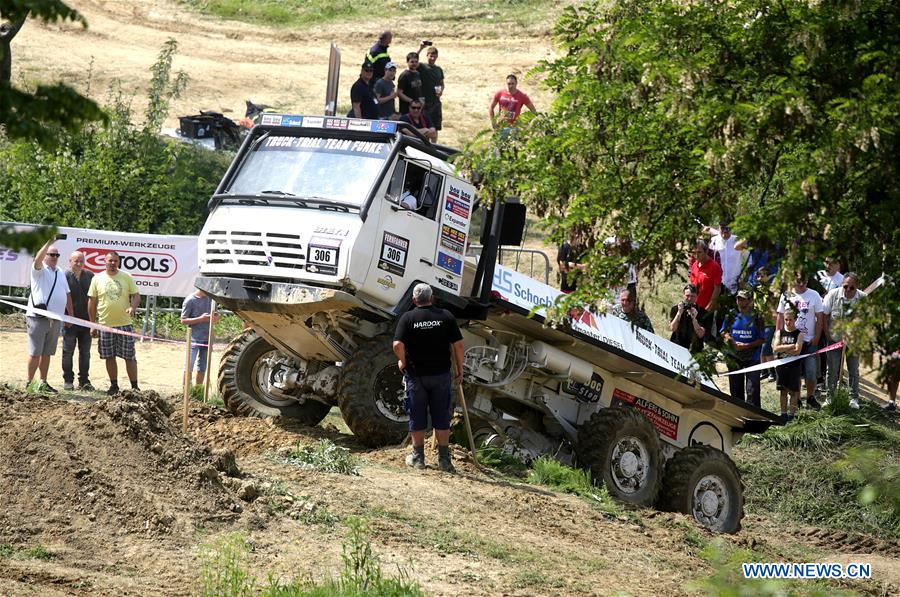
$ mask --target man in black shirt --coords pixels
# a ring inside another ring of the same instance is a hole
[[[78,359],[79,371],[79,390],[92,392],[93,388],[89,380],[90,353],[92,341],[90,328],[69,324],[65,324],[63,334],[62,365],[63,369],[64,389],[69,390],[74,390],[74,380],[73,357],[77,345],[79,355]],[[73,309],[73,316],[88,321],[88,298],[87,294],[94,273],[84,269],[85,259],[84,254],[80,251],[74,251],[69,257],[70,271],[66,272],[66,278],[70,291]]]
[[[693,284],[686,284],[683,289],[683,301],[670,309],[670,321],[669,328],[672,333],[670,340],[688,349],[693,353],[703,351],[704,340],[709,326],[707,311],[703,308],[696,304],[699,289]]]
[[[375,96],[372,84],[373,74],[373,65],[368,62],[364,62],[361,67],[360,77],[351,88],[351,98],[352,108],[349,115],[356,118],[361,118],[374,120],[378,120],[378,102]]]
[[[397,83],[399,102],[399,113],[403,115],[408,113],[410,103],[418,100],[424,104],[425,97],[423,93],[421,76],[419,72],[419,53],[412,52],[407,55],[407,69],[400,76]]]
[[[439,467],[445,472],[455,472],[450,457],[449,446],[452,381],[450,370],[451,348],[456,367],[456,382],[460,383],[462,378],[464,349],[462,336],[453,314],[432,305],[432,289],[428,284],[420,283],[413,289],[413,302],[417,307],[401,316],[395,332],[393,349],[398,359],[398,367],[403,372],[410,418],[409,426],[413,450],[406,460],[407,465],[420,469],[425,469],[424,438],[429,412],[439,448]]]

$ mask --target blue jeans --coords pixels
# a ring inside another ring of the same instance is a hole
[[[835,395],[839,382],[839,372],[842,351],[844,354],[847,374],[849,378],[849,393],[851,398],[855,399],[859,399],[859,369],[860,359],[858,355],[846,353],[842,347],[825,353],[827,362],[827,381],[828,395],[831,397]]]
[[[204,346],[198,346],[192,344],[190,352],[190,371],[193,371],[196,363],[197,372],[203,373],[206,371],[207,365],[207,361],[208,347]]]
[[[760,390],[760,370],[754,371],[728,376],[731,396],[736,399],[748,402],[758,407],[761,407]],[[759,364],[759,361],[738,361],[733,371],[754,365]]]

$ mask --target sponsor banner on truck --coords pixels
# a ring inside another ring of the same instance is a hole
[[[614,406],[623,405],[627,405],[634,408],[639,411],[647,418],[660,434],[675,440],[677,439],[679,416],[672,413],[645,399],[630,394],[616,387],[613,393],[611,405]]]
[[[635,327],[629,323],[614,316],[591,313],[585,310],[572,319],[571,325],[572,329],[638,358],[681,375],[686,375],[693,362],[690,352],[685,348],[669,340]],[[545,307],[550,306],[563,294],[557,289],[530,278],[516,271],[498,264],[495,270],[492,287],[496,291],[506,300],[520,307],[530,310],[536,308],[536,313],[542,316],[546,315]],[[712,388],[718,389],[714,382],[707,376],[701,374],[700,379],[703,385]]]
[[[105,271],[105,255],[115,250],[121,257],[120,269],[132,275],[142,295],[186,296],[194,291],[194,280],[199,275],[198,252],[198,239],[194,236],[158,235],[112,232],[77,228],[61,227],[58,233],[66,235],[65,239],[55,240],[53,244],[60,252],[59,266],[64,271],[69,268],[69,255],[77,250],[85,254],[85,269],[95,273]],[[24,251],[13,251],[0,245],[0,285],[19,287],[29,287],[33,257]],[[30,230],[34,225],[16,224],[16,230]]]

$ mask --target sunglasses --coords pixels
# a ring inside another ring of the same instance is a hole
[[[58,258],[60,255],[60,253],[47,253],[47,256],[52,257]]]
[[[855,286],[847,285],[843,285],[842,288],[844,289],[855,290],[856,288]]]
[[[408,109],[411,111],[416,111],[421,110],[421,107],[412,107],[412,106]]]

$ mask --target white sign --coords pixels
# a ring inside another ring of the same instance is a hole
[[[693,360],[689,350],[668,340],[642,329],[634,327],[629,323],[615,316],[593,314],[585,310],[578,319],[572,321],[571,327],[575,330],[636,357],[682,375],[686,375],[686,370],[692,366]],[[545,307],[550,306],[562,294],[559,290],[498,264],[495,270],[492,286],[507,301],[528,310],[538,306],[537,314],[546,316]],[[702,385],[719,390],[714,382],[707,376],[701,374],[700,379]]]
[[[64,270],[68,269],[69,255],[77,250],[85,254],[85,268],[95,273],[105,270],[104,258],[107,253],[114,250],[121,256],[120,269],[131,274],[142,295],[175,296],[186,296],[194,291],[194,281],[199,274],[198,253],[198,240],[195,236],[157,235],[113,232],[61,227],[59,233],[67,236],[52,243],[60,251],[59,266]],[[19,287],[29,287],[33,257],[24,251],[13,251],[0,245],[0,285]],[[30,230],[34,225],[16,224],[16,230]]]

